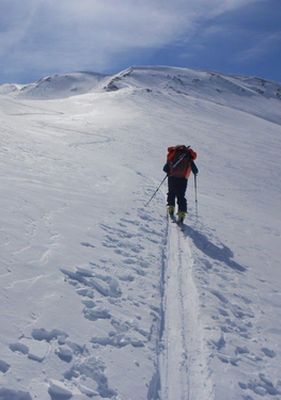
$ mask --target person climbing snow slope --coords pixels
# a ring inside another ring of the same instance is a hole
[[[197,157],[197,153],[189,146],[181,145],[168,147],[167,161],[162,170],[168,174],[168,183],[167,206],[170,217],[174,217],[175,209],[175,202],[177,198],[178,211],[177,214],[178,218],[178,222],[183,222],[184,219],[187,213],[187,202],[185,195],[189,176],[191,172],[196,176],[198,173],[198,169],[194,161]]]

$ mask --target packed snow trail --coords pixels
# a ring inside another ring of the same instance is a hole
[[[163,320],[164,318],[163,345],[163,350],[160,362],[161,388],[161,400],[187,400],[191,399],[210,400],[213,398],[212,393],[212,384],[210,380],[206,353],[200,325],[199,314],[199,305],[197,289],[193,279],[192,273],[193,261],[188,239],[184,236],[182,231],[184,227],[180,227],[175,223],[170,222],[168,230],[166,268],[164,279]]]

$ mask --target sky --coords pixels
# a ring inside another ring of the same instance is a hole
[[[0,0],[0,83],[13,82],[24,83],[31,82],[47,75],[77,71],[90,71],[104,73],[114,73],[133,65],[167,65],[217,71],[230,74],[253,75],[281,82],[281,0],[59,0]]]

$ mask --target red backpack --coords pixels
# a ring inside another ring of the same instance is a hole
[[[197,158],[197,153],[193,150],[192,150],[190,146],[180,145],[176,145],[178,146],[168,147],[167,162],[169,166],[169,176],[179,177],[184,178],[188,178],[190,174],[192,161]]]

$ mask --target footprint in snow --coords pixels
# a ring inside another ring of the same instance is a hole
[[[108,379],[105,373],[105,364],[99,359],[93,356],[91,356],[84,358],[75,360],[75,361],[69,370],[64,373],[64,378],[69,381],[81,382],[79,388],[81,392],[89,397],[98,396],[102,398],[111,398],[117,395],[115,391],[109,387]],[[51,400],[57,400],[61,398],[58,397]]]
[[[58,340],[66,340],[64,339],[68,337],[68,334],[61,330],[55,329],[48,331],[46,329],[42,328],[37,329],[37,328],[32,330],[32,336],[35,340],[39,341],[43,341],[50,342],[55,339]]]
[[[91,248],[95,248],[95,246],[90,243],[86,242],[81,242],[81,244],[80,242],[81,246]]]
[[[33,329],[31,336],[33,337],[23,337],[17,342],[9,345],[10,350],[26,356],[33,361],[42,362],[44,361],[51,351],[64,363],[71,363],[75,358],[83,356],[89,356],[86,347],[71,341],[66,333],[60,330],[56,329],[48,331],[42,327],[38,329]],[[49,394],[53,396],[52,399],[63,399],[66,397],[57,397],[60,390],[55,390],[55,386],[51,386]],[[4,364],[2,366],[4,369]],[[2,400],[1,395],[0,398]],[[0,367],[1,369],[1,362]]]
[[[73,353],[71,349],[67,346],[65,345],[61,345],[63,346],[59,346],[55,351],[55,354],[63,361],[67,363],[69,363],[72,361],[73,357]]]
[[[9,346],[10,350],[19,354],[26,356],[31,360],[41,363],[45,360],[49,353],[51,349],[51,342],[64,343],[68,335],[64,332],[60,330],[56,329],[49,331],[43,328],[33,329],[31,335],[33,337],[22,337],[18,342],[12,343]]]
[[[93,321],[95,321],[99,319],[111,319],[111,314],[107,309],[103,308],[99,308],[99,307],[94,309],[86,307],[85,307],[83,311],[83,313],[86,319]]]
[[[109,297],[116,298],[121,297],[122,293],[120,288],[119,283],[117,278],[105,275],[96,274],[89,269],[81,268],[77,267],[76,271],[72,271],[62,268],[61,270],[67,278],[70,283],[75,285],[80,292],[79,294],[82,295],[81,290],[86,290],[85,294],[86,293],[95,291],[99,294],[105,297]],[[94,297],[93,295],[89,297]]]
[[[71,398],[72,396],[72,392],[65,386],[63,382],[52,380],[49,385],[48,392],[52,400],[66,400]]]
[[[276,357],[276,353],[274,351],[264,347],[260,350],[267,356],[267,357],[272,358]]]
[[[0,399],[3,400],[32,400],[32,399],[31,395],[27,392],[24,391],[11,389],[3,387],[0,387]]]
[[[1,371],[4,375],[10,368],[10,365],[6,362],[5,361],[0,359],[0,373]]]
[[[25,344],[21,342],[17,342],[15,343],[11,343],[9,346],[10,350],[14,352],[20,353],[26,355],[27,355],[29,351],[29,347]]]
[[[105,346],[110,346],[120,348],[130,345],[133,347],[144,347],[146,342],[150,339],[150,332],[147,332],[140,327],[137,321],[133,322],[129,321],[121,321],[117,319],[112,319],[111,324],[114,330],[110,331],[107,336],[99,337],[93,337],[90,342],[93,343],[93,347],[95,348],[100,345]]]
[[[256,379],[252,379],[247,382],[248,383],[239,382],[239,385],[241,389],[246,390],[250,390],[254,392],[256,394],[262,396],[270,395],[272,396],[276,396],[281,394],[281,387],[280,382],[276,385],[272,384],[274,383],[263,374],[261,372],[258,377]]]
[[[49,354],[50,346],[47,342],[39,342],[34,340],[30,338],[22,338],[19,342],[13,343],[12,342],[9,346],[10,350],[16,353],[21,354],[28,357],[30,360],[35,361],[41,363],[45,360],[48,354]]]
[[[242,337],[247,339],[251,337],[251,329],[254,327],[252,322],[255,318],[255,315],[250,306],[250,302],[246,301],[243,297],[243,299],[236,295],[235,298],[244,301],[240,304],[231,301],[223,294],[219,290],[211,289],[209,291],[212,295],[216,297],[220,304],[218,308],[218,315],[214,315],[213,318],[221,321],[220,328],[225,333],[232,333],[237,334]]]
[[[88,297],[89,301],[85,299],[81,301],[84,305],[83,314],[85,318],[91,321],[96,321],[102,319],[111,319],[112,317],[110,310],[103,306],[98,305],[93,299],[98,298],[97,296],[104,298],[108,298],[108,303],[113,303],[117,301],[117,299],[121,297],[122,293],[120,288],[119,281],[117,278],[105,275],[95,273],[90,269],[77,267],[75,271],[71,271],[66,269],[61,269],[69,283],[75,286],[77,293],[83,297]]]

